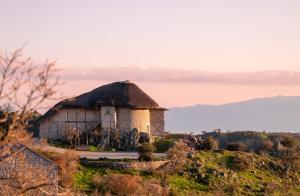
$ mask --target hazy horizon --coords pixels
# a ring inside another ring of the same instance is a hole
[[[292,0],[288,1],[270,0],[260,1],[256,0],[248,1],[227,0],[201,1],[190,0],[186,1],[137,1],[133,0],[123,1],[113,1],[47,0],[43,1],[33,0],[24,1],[4,0],[0,2],[0,21],[2,25],[0,40],[0,51],[11,51],[28,42],[24,52],[24,56],[29,56],[37,62],[41,62],[46,59],[57,60],[58,66],[61,70],[62,80],[66,82],[61,88],[64,97],[71,97],[93,89],[107,83],[128,79],[136,83],[164,107],[184,106],[199,104],[221,104],[245,100],[260,97],[270,97],[279,95],[292,96],[300,95],[300,11],[300,1]]]

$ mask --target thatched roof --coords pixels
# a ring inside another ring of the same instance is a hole
[[[129,81],[122,81],[120,82],[116,82],[109,84],[101,86],[93,90],[70,99],[66,99],[62,101],[57,104],[52,108],[45,113],[42,117],[42,119],[52,114],[61,108],[94,108],[97,106],[112,106],[129,108],[136,109],[147,109],[166,110],[160,107],[152,98],[143,91],[135,84]]]

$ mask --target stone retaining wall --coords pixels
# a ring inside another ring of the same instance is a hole
[[[154,170],[159,168],[166,164],[169,161],[159,161],[143,162],[139,162],[135,161],[131,162],[125,162],[107,161],[89,160],[80,160],[80,163],[84,165],[96,167],[101,167],[113,169],[126,169],[145,170]]]

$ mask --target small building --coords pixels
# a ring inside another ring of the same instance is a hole
[[[161,107],[148,95],[144,92],[135,84],[129,81],[123,81],[121,82],[116,82],[99,87],[91,91],[72,98],[61,101],[45,113],[38,121],[39,137],[51,139],[61,139],[65,137],[66,131],[66,127],[71,128],[69,127],[75,128],[79,132],[81,136],[91,137],[90,134],[96,129],[100,130],[100,135],[101,135],[108,130],[117,131],[121,133],[128,133],[133,130],[135,130],[139,133],[146,133],[150,136],[161,136],[164,132],[164,113],[165,109]]]
[[[28,195],[56,195],[58,192],[58,177],[59,167],[55,163],[24,145],[19,144],[17,145],[5,145],[0,148],[1,152],[0,159],[0,195],[17,195],[21,194]]]

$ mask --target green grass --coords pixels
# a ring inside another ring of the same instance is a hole
[[[169,181],[171,187],[176,189],[183,190],[190,190],[203,191],[207,191],[208,189],[208,187],[202,184],[196,182],[192,179],[189,179],[185,177],[177,175],[173,175],[175,176],[170,176]]]
[[[90,191],[94,188],[93,185],[92,181],[94,176],[97,174],[102,175],[106,175],[109,173],[117,173],[124,174],[137,175],[137,171],[133,170],[114,170],[96,167],[93,167],[80,165],[79,169],[76,175],[75,184],[78,189],[86,191]]]
[[[217,152],[201,151],[196,153],[190,161],[185,167],[182,174],[173,173],[167,176],[166,181],[167,185],[179,195],[214,195],[216,190],[220,190],[226,195],[232,195],[232,191],[235,187],[240,191],[240,195],[264,195],[268,190],[271,195],[281,195],[284,193],[292,195],[300,195],[300,186],[291,177],[287,177],[277,172],[272,171],[268,168],[269,162],[273,162],[273,164],[277,164],[277,160],[274,158],[252,154],[251,153],[232,151],[225,151]],[[140,175],[146,180],[154,179],[163,182],[162,177],[152,172],[138,172],[134,170],[110,170],[102,168],[97,168],[81,166],[76,176],[76,185],[80,190],[91,191],[93,188],[92,178],[96,174],[104,175],[110,173],[117,173],[135,175]],[[230,156],[251,157],[251,166],[242,170],[235,170],[230,168],[227,163]],[[293,173],[292,175],[296,178],[300,179],[300,173]],[[259,166],[264,162],[265,166]],[[205,176],[200,178],[199,175]],[[289,186],[284,186],[285,184]]]

